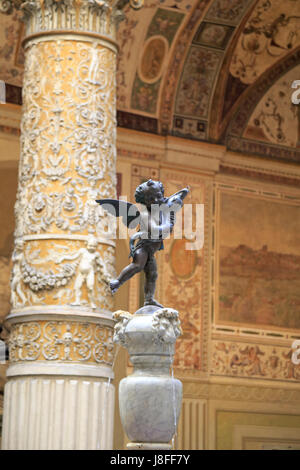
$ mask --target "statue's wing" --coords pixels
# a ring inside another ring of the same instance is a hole
[[[103,208],[105,210],[116,217],[122,217],[122,221],[128,228],[132,229],[136,228],[140,221],[140,213],[136,205],[126,201],[111,199],[103,199],[101,200],[96,200],[96,202],[100,204]]]

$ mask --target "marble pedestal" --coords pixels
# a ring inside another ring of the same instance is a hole
[[[119,397],[120,415],[123,427],[131,443],[127,444],[128,449],[171,449],[170,442],[176,431],[180,413],[182,397],[182,383],[170,375],[170,368],[173,362],[176,338],[181,334],[180,323],[177,311],[167,308],[159,308],[152,305],[139,309],[134,315],[121,311],[114,312],[114,317],[117,322],[115,326],[113,341],[127,348],[130,355],[130,359],[134,367],[134,372],[119,383]]]

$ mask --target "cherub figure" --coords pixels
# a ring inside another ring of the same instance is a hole
[[[97,308],[94,295],[95,273],[100,267],[105,275],[105,267],[99,254],[96,250],[97,248],[97,240],[94,236],[90,236],[88,239],[86,248],[82,248],[72,255],[64,255],[57,260],[58,264],[65,260],[72,260],[79,259],[78,273],[74,283],[75,301],[70,305],[81,306],[81,289],[85,281],[87,287],[90,304],[93,309]]]
[[[14,309],[20,305],[19,300],[21,300],[21,305],[26,304],[27,298],[22,290],[21,283],[23,278],[22,273],[22,265],[25,260],[23,251],[24,243],[22,239],[17,239],[15,244],[15,248],[14,252],[12,256],[13,266],[11,282],[11,303]]]
[[[175,213],[183,207],[183,200],[189,192],[189,188],[185,188],[178,192],[168,198],[164,198],[164,187],[162,183],[158,181],[154,181],[150,179],[136,188],[135,197],[136,202],[142,205],[141,211],[133,204],[123,201],[110,199],[96,200],[105,210],[118,217],[122,216],[123,222],[130,228],[134,228],[139,224],[141,229],[130,238],[130,256],[133,258],[132,263],[125,267],[117,278],[110,282],[110,286],[112,293],[116,292],[122,284],[123,284],[136,274],[144,270],[145,275],[144,300],[144,305],[154,305],[160,307],[163,306],[154,299],[157,276],[157,264],[154,256],[157,251],[164,249],[163,241],[173,230],[175,222]]]

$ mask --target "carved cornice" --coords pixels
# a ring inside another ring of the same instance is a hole
[[[208,383],[192,382],[184,381],[184,397],[216,400],[229,401],[256,402],[274,404],[279,402],[291,404],[300,401],[300,392],[299,388],[289,388],[282,382],[276,386],[270,386],[265,383],[262,385],[255,384],[229,383]]]

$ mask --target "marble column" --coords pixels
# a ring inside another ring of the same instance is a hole
[[[122,14],[115,0],[46,0],[16,1],[0,0],[0,11],[10,13],[13,7],[23,10],[26,31],[24,43],[25,62],[18,193],[15,208],[16,223],[11,290],[12,309],[6,320],[10,333],[9,343],[10,359],[5,390],[2,445],[2,449],[112,449],[114,394],[112,363],[114,358],[112,307],[113,303],[108,284],[114,273],[114,244],[107,233],[110,225],[109,216],[98,208],[94,199],[116,197],[116,25]]]

